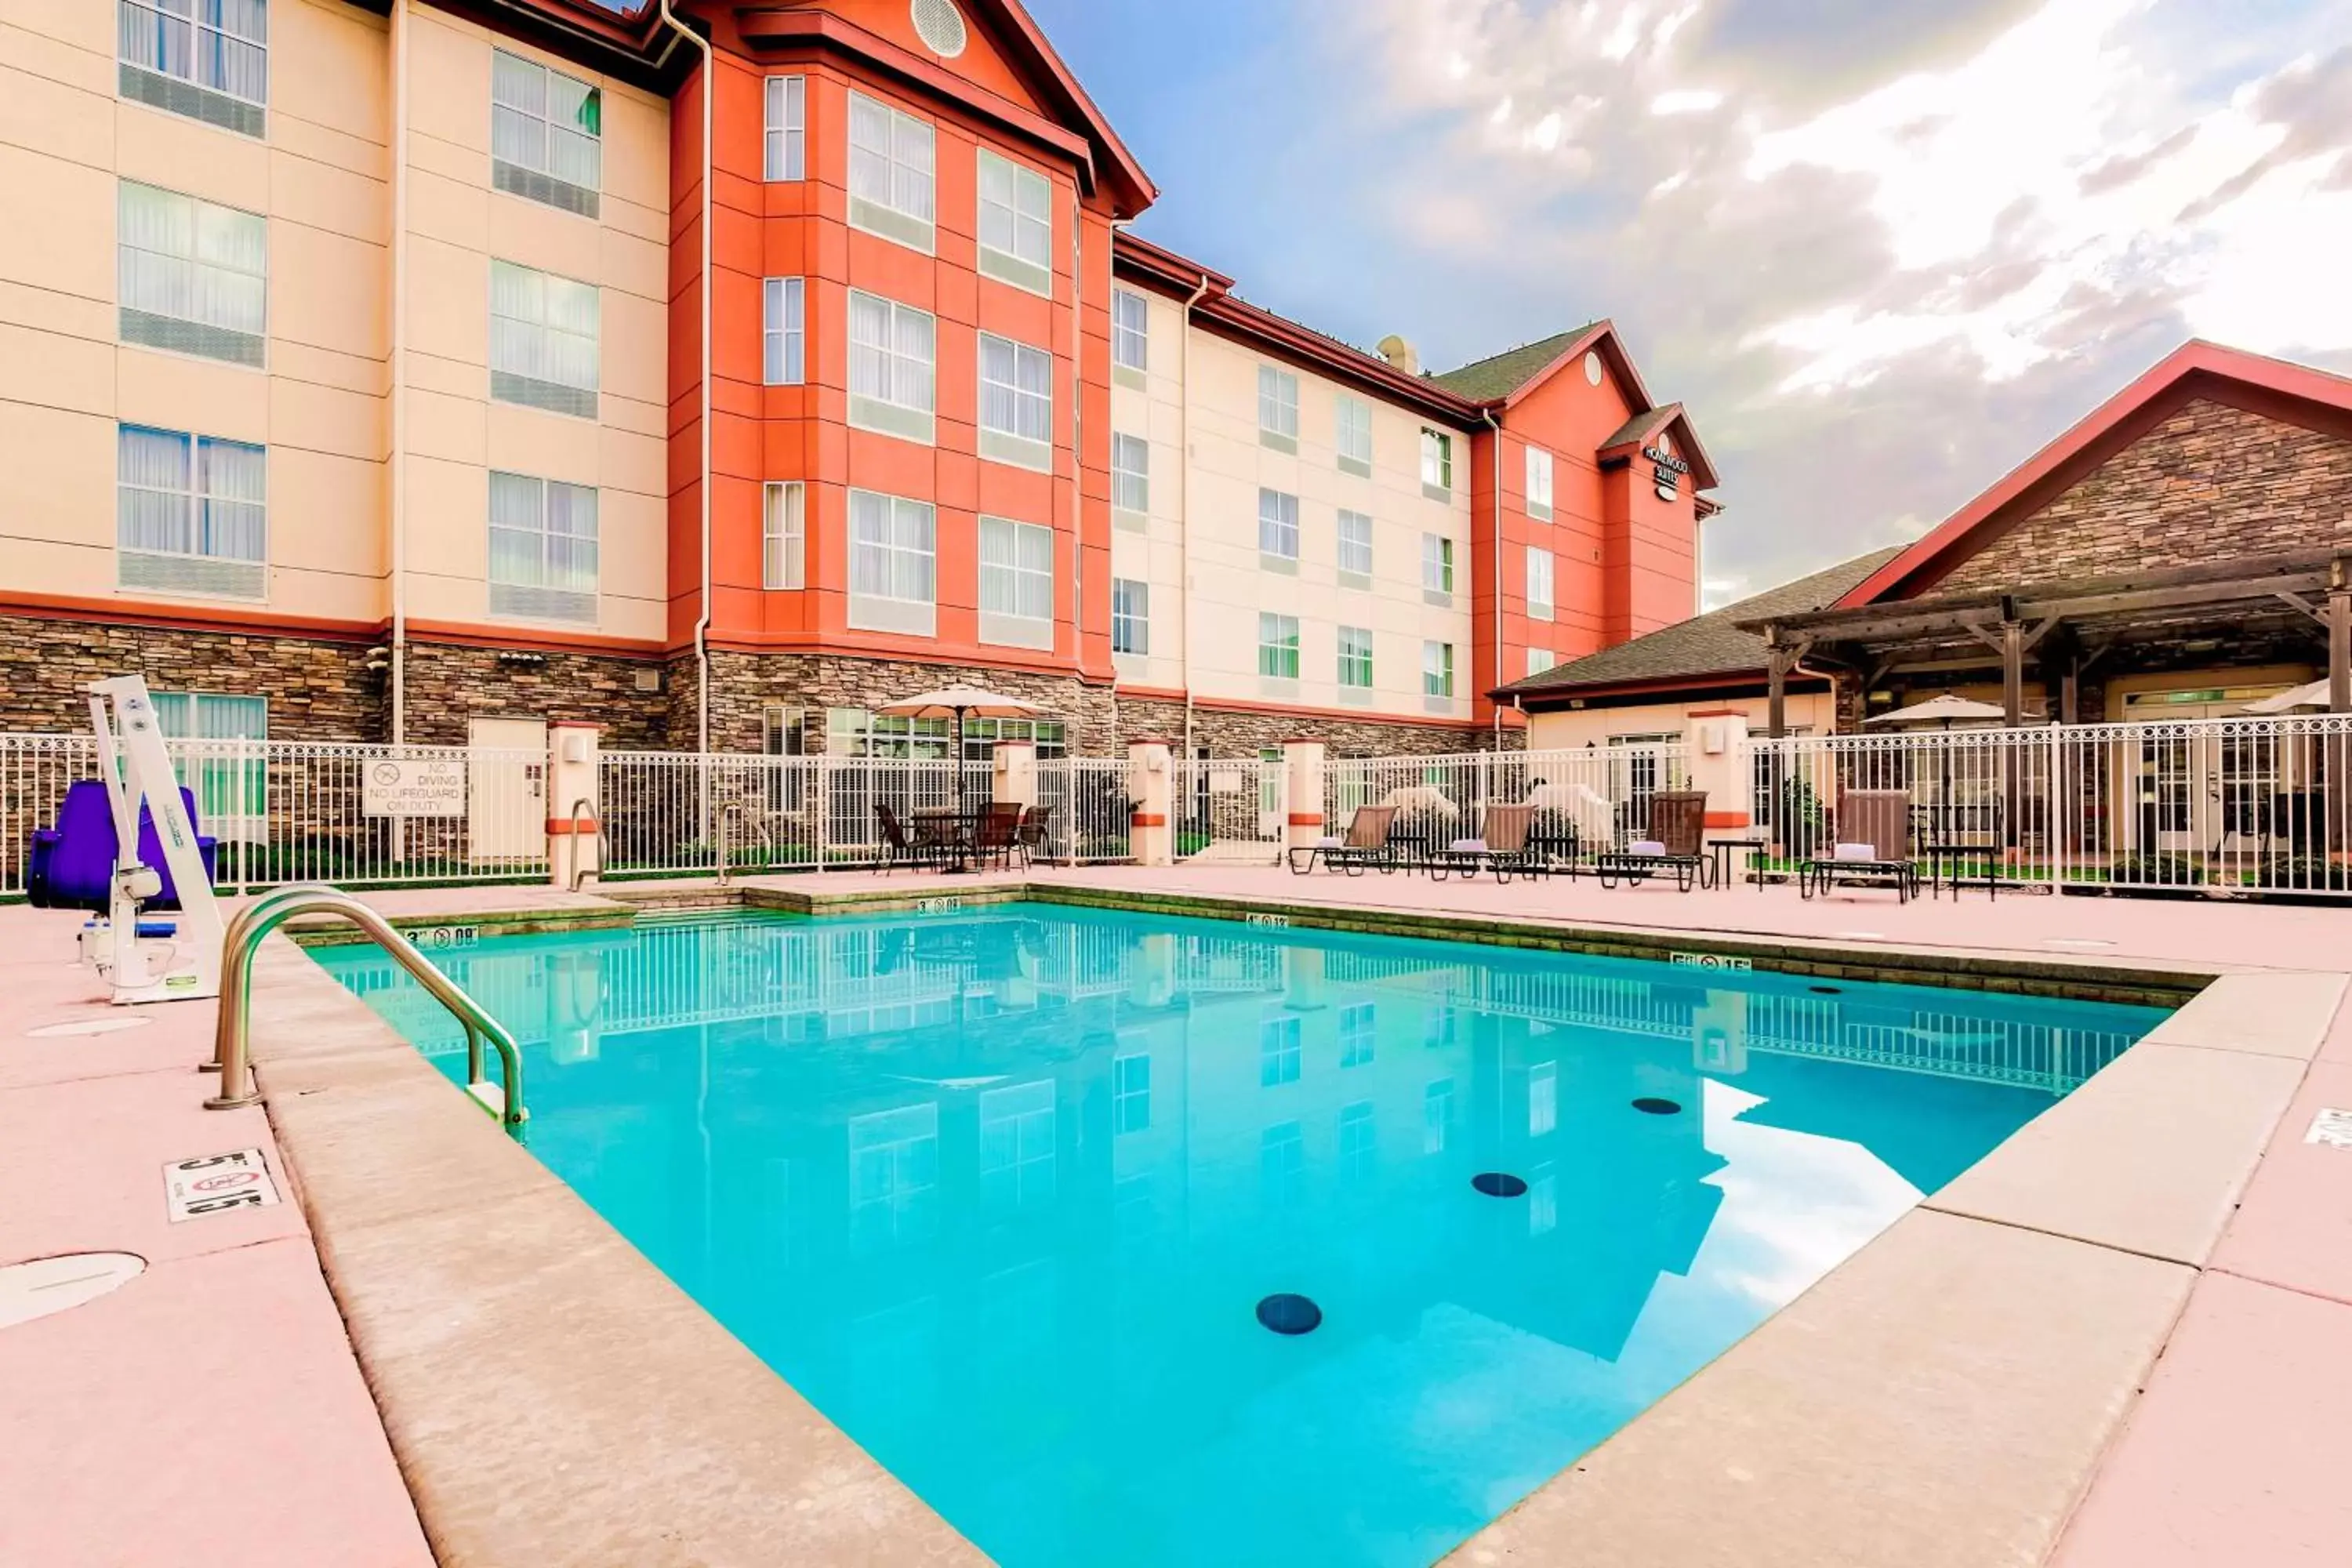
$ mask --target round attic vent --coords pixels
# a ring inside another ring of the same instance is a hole
[[[1583,369],[1585,377],[1590,384],[1598,386],[1602,380],[1603,367],[1601,356],[1596,353],[1588,353],[1583,361]]]
[[[968,43],[968,27],[952,0],[912,0],[910,10],[913,25],[925,45],[943,58],[955,58],[963,52]]]

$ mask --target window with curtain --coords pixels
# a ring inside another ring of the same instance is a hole
[[[1149,370],[1150,308],[1147,296],[1127,289],[1113,289],[1113,344],[1115,367],[1141,374]]]
[[[1053,189],[1045,175],[982,147],[978,153],[978,270],[1033,292],[1050,297],[1053,289]]]
[[[933,126],[864,93],[850,92],[849,218],[853,226],[928,253],[935,248],[935,133]]]
[[[1263,563],[1269,557],[1277,562],[1296,563],[1299,554],[1300,541],[1298,497],[1262,487],[1260,493],[1258,541]]]
[[[801,75],[769,77],[765,79],[763,178],[772,182],[801,181],[805,178],[805,128],[806,79]]]
[[[763,486],[762,537],[763,587],[772,590],[799,590],[805,586],[805,485],[803,481],[770,482]]]
[[[1150,512],[1150,443],[1141,437],[1115,433],[1112,437],[1113,504],[1116,510],[1140,515]]]
[[[1141,657],[1150,655],[1150,593],[1148,582],[1114,578],[1112,582],[1112,644],[1113,653]]]
[[[1549,521],[1553,515],[1554,460],[1551,452],[1530,445],[1526,451],[1526,484],[1528,510],[1530,517],[1541,521]]]
[[[1337,512],[1337,566],[1341,574],[1368,581],[1373,570],[1372,520],[1368,514],[1342,509]]]
[[[268,0],[117,0],[119,88],[122,97],[257,138],[266,133]]]
[[[265,363],[267,328],[267,223],[261,216],[128,180],[118,185],[118,259],[119,329],[121,342],[256,367]]]
[[[168,741],[200,743],[174,747],[174,771],[179,782],[195,795],[201,832],[226,840],[258,841],[266,825],[268,770],[267,753],[243,752],[233,742],[267,742],[268,731],[266,698],[194,691],[151,693],[160,733]]]
[[[851,556],[849,624],[854,628],[931,636],[935,629],[936,576],[936,524],[934,509],[928,503],[854,489],[849,497]]]
[[[852,426],[930,445],[935,438],[936,323],[931,314],[864,291],[851,290],[849,297],[850,384],[849,416]]]
[[[1454,694],[1454,647],[1450,643],[1426,640],[1423,645],[1423,692],[1425,698],[1450,700]]]
[[[1335,396],[1335,441],[1339,468],[1367,478],[1371,470],[1372,448],[1371,405],[1363,400],[1344,395]]]
[[[1299,391],[1297,376],[1266,364],[1258,366],[1258,406],[1261,443],[1295,454],[1297,442]]]
[[[488,588],[492,615],[592,625],[597,618],[598,571],[598,492],[593,488],[493,470],[489,475]]]
[[[1264,678],[1294,681],[1298,679],[1300,667],[1300,644],[1299,623],[1296,616],[1263,612],[1259,615],[1258,672]]]
[[[1051,649],[1054,637],[1054,537],[1052,529],[984,515],[979,521],[980,639],[987,643]]]
[[[598,416],[601,301],[596,287],[494,258],[490,264],[490,396],[495,400],[589,419]]]
[[[1052,356],[1045,351],[982,331],[979,336],[980,411],[980,454],[985,458],[1042,471],[1051,470],[1053,426]]]
[[[123,424],[118,429],[118,578],[120,586],[251,599],[267,595],[267,456],[260,446]]]
[[[1555,558],[1549,551],[1528,545],[1526,557],[1528,612],[1533,619],[1549,621],[1554,617]]]
[[[1425,493],[1435,499],[1450,499],[1454,479],[1453,460],[1453,438],[1449,434],[1424,427],[1421,432],[1422,450],[1422,479]]]
[[[1423,537],[1423,578],[1425,599],[1441,604],[1450,603],[1454,584],[1454,542],[1445,536],[1424,533]]]
[[[763,381],[770,385],[799,385],[805,382],[804,279],[795,278],[771,278],[763,280]]]
[[[1553,668],[1557,662],[1555,656],[1549,650],[1531,647],[1526,651],[1526,676],[1533,676],[1540,674]]]
[[[493,49],[492,120],[493,187],[588,217],[600,215],[602,90],[592,84],[501,49]]]
[[[1337,629],[1337,682],[1343,689],[1369,690],[1372,684],[1372,634],[1371,629],[1341,626]]]

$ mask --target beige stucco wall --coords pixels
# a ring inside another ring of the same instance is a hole
[[[1692,712],[1736,712],[1745,714],[1750,733],[1760,738],[1768,733],[1768,702],[1761,696],[1750,699],[1717,699],[1530,714],[1528,742],[1528,750],[1565,750],[1608,744],[1625,736],[1685,733]],[[1834,724],[1834,705],[1828,692],[1790,692],[1786,699],[1786,721],[1790,733],[1828,734]]]
[[[1455,485],[1450,501],[1428,500],[1420,486],[1420,416],[1359,393],[1373,410],[1373,472],[1370,479],[1341,471],[1336,458],[1335,383],[1195,327],[1190,330],[1190,386],[1183,373],[1185,337],[1181,302],[1149,293],[1153,320],[1148,386],[1114,385],[1112,428],[1152,440],[1152,510],[1148,531],[1115,529],[1113,574],[1151,583],[1152,648],[1149,660],[1120,660],[1122,681],[1171,689],[1183,685],[1184,617],[1189,607],[1192,690],[1200,697],[1355,711],[1372,717],[1470,719],[1471,714],[1469,437],[1455,432]],[[1295,456],[1266,448],[1258,439],[1257,369],[1270,363],[1299,378],[1299,452]],[[1261,486],[1299,497],[1300,553],[1296,575],[1265,570],[1257,547]],[[1267,685],[1256,671],[1259,612],[1296,615],[1300,624],[1300,678],[1288,691]],[[1344,507],[1373,517],[1373,574],[1370,589],[1342,589],[1338,583],[1336,511]],[[1343,624],[1373,631],[1373,688],[1370,697],[1343,699],[1337,677],[1337,628]],[[1440,533],[1454,541],[1455,594],[1446,608],[1424,604],[1420,575],[1423,533]],[[1444,711],[1430,709],[1421,694],[1423,640],[1453,643],[1455,649],[1454,701]],[[1184,594],[1184,521],[1189,519],[1191,593]],[[1183,446],[1188,400],[1191,447]]]
[[[391,613],[385,461],[388,452],[391,82],[386,20],[338,0],[278,0],[271,7],[266,141],[118,98],[115,7],[100,0],[11,0],[0,26],[0,581],[16,593],[151,604],[163,595],[117,589],[116,425],[133,422],[268,446],[269,565],[267,599],[188,603],[370,622]],[[489,190],[489,33],[424,5],[414,12],[411,107],[410,614],[424,620],[487,621],[487,469],[493,465],[600,488],[601,633],[659,637],[664,592],[665,226],[668,197],[667,102],[604,83],[604,217],[591,221]],[[266,367],[253,369],[118,343],[116,187],[132,179],[268,217],[268,312]],[[595,423],[488,404],[488,260],[493,255],[598,283],[603,290],[603,397]]]

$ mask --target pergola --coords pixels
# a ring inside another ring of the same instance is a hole
[[[1890,677],[2000,669],[2007,725],[2023,721],[2026,666],[2056,675],[2061,722],[2078,722],[2078,683],[2103,662],[2126,651],[2190,668],[2204,664],[2252,664],[2265,649],[2302,660],[2313,641],[2326,637],[2331,711],[2352,712],[2352,554],[2335,550],[2246,556],[2205,564],[1792,614],[1741,625],[1768,643],[1769,732],[1785,734],[1785,682],[1801,667],[1851,675],[1868,691]]]

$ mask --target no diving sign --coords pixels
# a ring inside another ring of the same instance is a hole
[[[163,1167],[169,1220],[173,1223],[230,1210],[276,1205],[280,1199],[259,1148],[250,1148],[231,1152],[170,1163]]]

